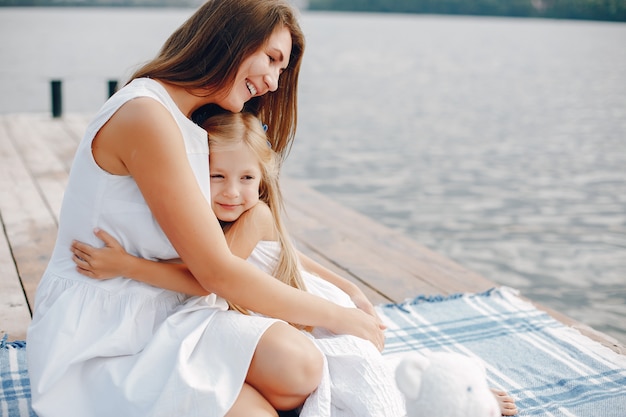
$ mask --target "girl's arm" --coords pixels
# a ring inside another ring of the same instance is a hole
[[[270,241],[274,241],[278,239],[277,233],[274,226],[274,219],[268,206],[260,200],[256,205],[244,212],[236,221],[225,228],[224,232],[228,246],[233,254],[243,259],[247,259],[259,242],[265,240]]]
[[[74,241],[70,247],[73,254],[73,260],[77,266],[77,270],[82,274],[89,277],[99,279],[108,279],[122,276],[146,283],[154,286],[191,295],[205,296],[209,294],[192,275],[186,265],[179,262],[159,262],[141,258],[128,254],[115,238],[103,230],[97,229],[93,232],[105,245],[101,248],[96,248],[82,242]]]
[[[111,167],[118,173],[133,176],[152,213],[187,267],[203,288],[247,309],[268,316],[303,325],[325,327],[334,333],[355,335],[369,340],[382,350],[385,341],[381,326],[375,318],[360,310],[344,308],[321,298],[286,285],[231,253],[220,226],[199,186],[189,164],[181,132],[167,109],[155,100],[148,98],[137,98],[123,105],[99,131],[91,147],[97,162],[103,168]]]
[[[137,257],[127,253],[117,240],[104,230],[97,229],[93,232],[105,244],[100,249],[78,241],[72,243],[73,260],[77,266],[77,270],[82,274],[92,278],[101,279],[108,279],[122,276],[146,283],[154,286],[191,295],[208,295],[207,291],[201,286],[182,262],[175,262],[154,261]],[[260,203],[243,213],[237,221],[227,227],[226,236],[229,247],[234,254],[244,259],[248,257],[260,240],[276,240],[271,212],[265,203]]]
[[[359,287],[345,278],[328,269],[302,253],[298,250],[298,255],[301,265],[307,271],[316,275],[334,285],[349,295],[351,299],[358,308],[378,319],[379,317],[370,301],[361,290]]]

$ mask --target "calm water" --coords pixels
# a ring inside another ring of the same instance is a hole
[[[626,47],[626,25],[613,23],[401,15],[304,13],[302,20],[308,43],[302,75],[298,140],[285,167],[287,175],[307,181],[311,186],[446,255],[494,281],[520,289],[524,295],[589,324],[626,343]],[[64,111],[95,112],[105,98],[107,79],[125,80],[137,64],[151,57],[173,29],[192,13],[190,9],[0,9],[0,112],[49,112],[49,79],[64,78]]]

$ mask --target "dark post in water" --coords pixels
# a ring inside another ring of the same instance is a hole
[[[61,84],[61,80],[52,80],[51,83],[52,110],[52,116],[55,118],[61,117],[62,113],[62,97]]]
[[[109,80],[108,83],[108,97],[111,97],[117,91],[118,85],[118,81],[116,80]]]

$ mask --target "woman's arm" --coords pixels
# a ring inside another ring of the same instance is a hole
[[[236,255],[244,259],[248,258],[260,240],[277,240],[277,235],[271,211],[265,203],[259,202],[252,208],[242,214],[226,231],[226,238],[231,251]],[[343,277],[324,267],[299,251],[297,251],[300,263],[305,270],[314,274],[334,285],[350,296],[357,307],[369,314],[379,319],[373,305],[358,286]]]
[[[174,247],[193,275],[203,288],[250,310],[269,316],[304,325],[325,327],[336,333],[348,333],[370,340],[381,350],[385,342],[381,327],[375,318],[357,309],[347,309],[282,283],[240,258],[232,254],[228,247],[220,226],[200,188],[189,165],[181,132],[170,114],[160,103],[148,98],[138,98],[127,103],[105,124],[94,140],[95,149],[94,154],[98,163],[109,162],[121,172],[127,171],[135,180],[154,216]],[[107,155],[103,158],[96,158],[97,153]]]

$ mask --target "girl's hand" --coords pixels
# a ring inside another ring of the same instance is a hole
[[[72,259],[77,266],[77,271],[82,274],[91,278],[102,279],[107,279],[124,276],[127,269],[128,262],[132,262],[132,256],[127,253],[117,240],[106,232],[100,229],[96,229],[94,233],[98,238],[104,242],[105,246],[101,248],[96,248],[90,245],[77,241],[72,241],[71,250],[73,254]]]

